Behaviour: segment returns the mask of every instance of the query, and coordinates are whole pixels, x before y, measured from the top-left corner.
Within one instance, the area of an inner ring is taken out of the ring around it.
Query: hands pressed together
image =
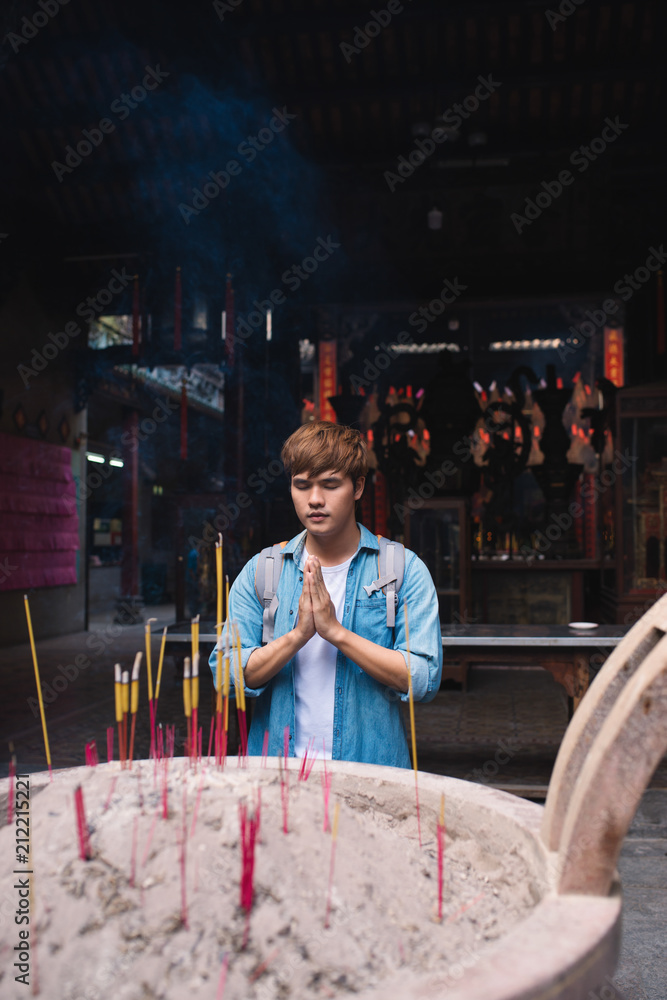
[[[335,608],[325,584],[319,559],[314,556],[308,556],[304,567],[303,588],[299,602],[298,621],[295,630],[305,642],[317,633],[323,638],[334,644],[344,630],[337,618]]]

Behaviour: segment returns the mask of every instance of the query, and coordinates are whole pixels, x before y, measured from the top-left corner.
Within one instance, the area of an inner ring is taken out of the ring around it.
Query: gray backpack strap
[[[403,583],[405,564],[405,549],[402,543],[391,541],[383,536],[378,536],[380,549],[379,556],[379,578],[370,585],[365,585],[364,588],[369,596],[377,590],[383,589],[386,595],[386,617],[387,627],[395,628],[395,613],[398,602],[398,593]]]
[[[263,645],[273,640],[275,619],[276,614],[279,603],[277,595],[277,591],[283,563],[282,549],[285,543],[277,543],[272,546],[261,549],[255,575],[255,588],[258,598],[263,607],[262,623],[263,621],[262,641]]]

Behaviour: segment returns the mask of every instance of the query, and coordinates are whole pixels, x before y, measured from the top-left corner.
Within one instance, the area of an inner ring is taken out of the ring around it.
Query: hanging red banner
[[[619,388],[624,385],[624,336],[622,327],[604,327],[604,372],[606,378]]]
[[[319,348],[319,399],[320,419],[336,422],[336,414],[328,398],[337,395],[337,345],[335,339],[327,341],[320,341]]]

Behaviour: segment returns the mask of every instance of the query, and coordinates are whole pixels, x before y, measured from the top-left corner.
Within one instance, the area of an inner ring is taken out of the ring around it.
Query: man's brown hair
[[[351,478],[355,486],[358,479],[367,475],[368,463],[366,444],[359,431],[330,421],[315,421],[301,425],[285,442],[281,452],[281,458],[290,481],[293,476],[306,472],[312,477],[317,476],[328,470],[333,470]]]

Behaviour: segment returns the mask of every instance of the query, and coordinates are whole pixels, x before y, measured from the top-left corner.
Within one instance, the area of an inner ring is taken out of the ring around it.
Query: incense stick
[[[114,664],[114,683],[115,705],[115,713],[118,730],[119,748],[119,757],[122,769],[124,766],[123,746],[122,733],[123,706],[122,691],[122,673],[120,663]]]
[[[441,798],[440,818],[437,827],[438,867],[438,921],[442,922],[443,894],[444,856],[445,821],[445,797],[443,792]]]
[[[51,757],[45,715],[42,690],[32,624],[28,597],[26,593],[24,596],[24,603],[35,675],[43,734],[46,757],[51,781],[52,779],[52,772]]]
[[[163,630],[159,658],[157,677],[155,692],[155,709],[157,709],[157,702],[159,697],[163,665],[166,641],[167,633],[167,626],[165,626]]]
[[[183,695],[184,709],[187,725],[187,738],[186,755],[190,755],[191,737],[191,708],[192,704],[191,699],[190,662],[190,658],[186,656],[184,660],[183,677]]]
[[[336,843],[337,837],[340,803],[336,802],[334,810],[334,814],[332,832],[332,843],[328,886],[324,927],[329,928],[329,917],[333,879]]]
[[[150,721],[150,747],[149,756],[154,758],[155,752],[155,719],[152,674],[151,647],[151,635],[150,624],[158,620],[155,618],[149,618],[145,624],[145,638],[146,660],[148,692],[149,717]]]
[[[138,652],[135,656],[131,678],[131,699],[130,710],[132,718],[129,758],[129,767],[131,768],[133,759],[136,719],[139,701],[139,675],[142,653]]]
[[[191,757],[193,757],[196,765],[198,756],[198,719],[199,697],[199,667],[200,655],[197,650],[194,655],[192,666],[191,692],[192,702],[192,732],[193,746],[191,749]]]
[[[416,807],[418,828],[419,845],[422,846],[420,815],[419,795],[418,788],[418,769],[415,720],[414,707],[414,701],[410,657],[409,632],[408,609],[407,599],[404,604],[407,661],[409,688],[409,702],[413,764],[415,780]]]
[[[78,839],[79,845],[79,855],[82,860],[86,861],[90,859],[91,855],[87,823],[86,822],[82,788],[79,784],[75,790],[75,803]]]
[[[123,713],[123,761],[127,762],[127,717],[129,713],[130,705],[130,676],[128,671],[122,671],[121,678],[122,707]]]

